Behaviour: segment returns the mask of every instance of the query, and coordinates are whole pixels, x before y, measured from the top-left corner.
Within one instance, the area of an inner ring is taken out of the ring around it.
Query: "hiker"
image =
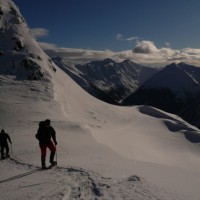
[[[39,141],[39,145],[41,150],[41,161],[42,169],[47,169],[46,164],[46,151],[47,147],[49,148],[51,152],[50,155],[50,161],[51,165],[55,165],[58,164],[54,161],[54,157],[55,155],[57,142],[56,139],[56,133],[54,129],[51,125],[51,121],[48,119],[44,121],[42,121],[39,123],[39,127],[37,132],[36,137]]]
[[[0,140],[1,154],[1,159],[5,159],[5,158],[10,156],[9,153],[9,148],[8,141],[9,141],[11,145],[12,143],[10,137],[6,132],[5,134],[5,132],[2,128],[0,135]],[[4,149],[6,150],[6,154],[4,154]]]

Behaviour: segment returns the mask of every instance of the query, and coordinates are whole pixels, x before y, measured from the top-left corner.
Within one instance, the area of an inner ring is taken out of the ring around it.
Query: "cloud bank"
[[[61,56],[66,58],[73,63],[76,64],[80,63],[81,64],[89,62],[95,60],[102,60],[106,58],[110,58],[116,61],[116,62],[120,62],[126,59],[129,59],[137,63],[148,66],[157,67],[162,67],[173,62],[179,63],[180,62],[184,62],[198,66],[200,66],[200,49],[186,48],[178,50],[170,48],[169,46],[165,47],[159,48],[151,41],[143,40],[145,41],[138,41],[134,47],[134,48],[129,50],[116,52],[115,51],[107,50],[98,51],[94,50],[80,49],[66,48],[60,47],[54,44],[44,43],[41,42],[39,43],[41,47],[48,55],[52,57]]]

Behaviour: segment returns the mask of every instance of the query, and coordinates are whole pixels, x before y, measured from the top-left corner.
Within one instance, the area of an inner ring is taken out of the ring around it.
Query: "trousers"
[[[6,151],[6,155],[9,155],[9,148],[8,143],[4,143],[6,144],[0,144],[1,150],[1,156],[3,159],[4,155],[4,148]]]
[[[53,162],[56,150],[56,148],[52,141],[51,141],[47,144],[40,144],[41,154],[41,159],[42,165],[45,165],[46,153],[47,148],[49,148],[50,152],[51,150],[50,157],[50,163],[51,163]]]

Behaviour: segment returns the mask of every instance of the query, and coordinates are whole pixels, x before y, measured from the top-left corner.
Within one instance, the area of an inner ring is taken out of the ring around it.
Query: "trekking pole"
[[[56,149],[56,165],[57,163],[57,147]]]
[[[13,152],[12,143],[10,143],[11,149],[11,154],[13,157]]]
[[[11,150],[11,154],[13,157],[13,151],[12,144],[12,140],[10,144]],[[11,133],[13,133],[13,127],[11,130]]]

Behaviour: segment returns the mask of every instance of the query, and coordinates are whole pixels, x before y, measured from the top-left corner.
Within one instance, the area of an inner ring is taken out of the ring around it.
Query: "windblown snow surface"
[[[55,65],[56,72],[49,67],[49,59],[30,36],[25,28],[20,32],[26,51],[15,52],[5,49],[0,58],[5,63],[11,59],[15,60],[27,56],[27,50],[36,54],[39,52],[40,59],[31,58],[46,74],[41,80],[32,81],[21,78],[21,74],[11,73],[4,70],[0,73],[0,128],[9,133],[13,142],[10,159],[0,161],[0,194],[2,200],[76,200],[80,199],[91,200],[95,199],[116,200],[200,200],[200,194],[199,188],[200,182],[200,148],[199,144],[200,140],[199,130],[176,116],[148,106],[124,107],[114,106],[96,99],[88,94],[82,89],[60,69]],[[56,130],[58,143],[57,148],[57,156],[58,166],[50,170],[40,170],[40,151],[38,143],[35,137],[38,127],[38,122],[47,118],[51,119],[52,125]],[[9,0],[0,0],[1,4],[8,7],[14,4]],[[19,32],[16,26],[15,33]],[[7,9],[3,9],[4,14]]]
[[[199,152],[199,134],[198,130],[177,117],[154,108],[145,106],[135,107],[118,107],[104,103],[90,96],[77,85],[65,74],[57,68],[57,72],[52,75],[53,89],[45,90],[42,82],[18,81],[6,76],[0,76],[1,106],[1,125],[10,135],[13,141],[12,150],[14,159],[5,160],[0,162],[0,170],[1,198],[5,200],[16,199],[71,199],[132,199],[136,200],[167,199],[198,200],[200,196],[199,190],[200,180],[199,169],[200,165]],[[58,168],[46,171],[40,171],[40,153],[38,143],[34,137],[38,127],[38,122],[49,117],[57,133],[58,142],[57,151]],[[45,87],[51,88],[51,81]]]

